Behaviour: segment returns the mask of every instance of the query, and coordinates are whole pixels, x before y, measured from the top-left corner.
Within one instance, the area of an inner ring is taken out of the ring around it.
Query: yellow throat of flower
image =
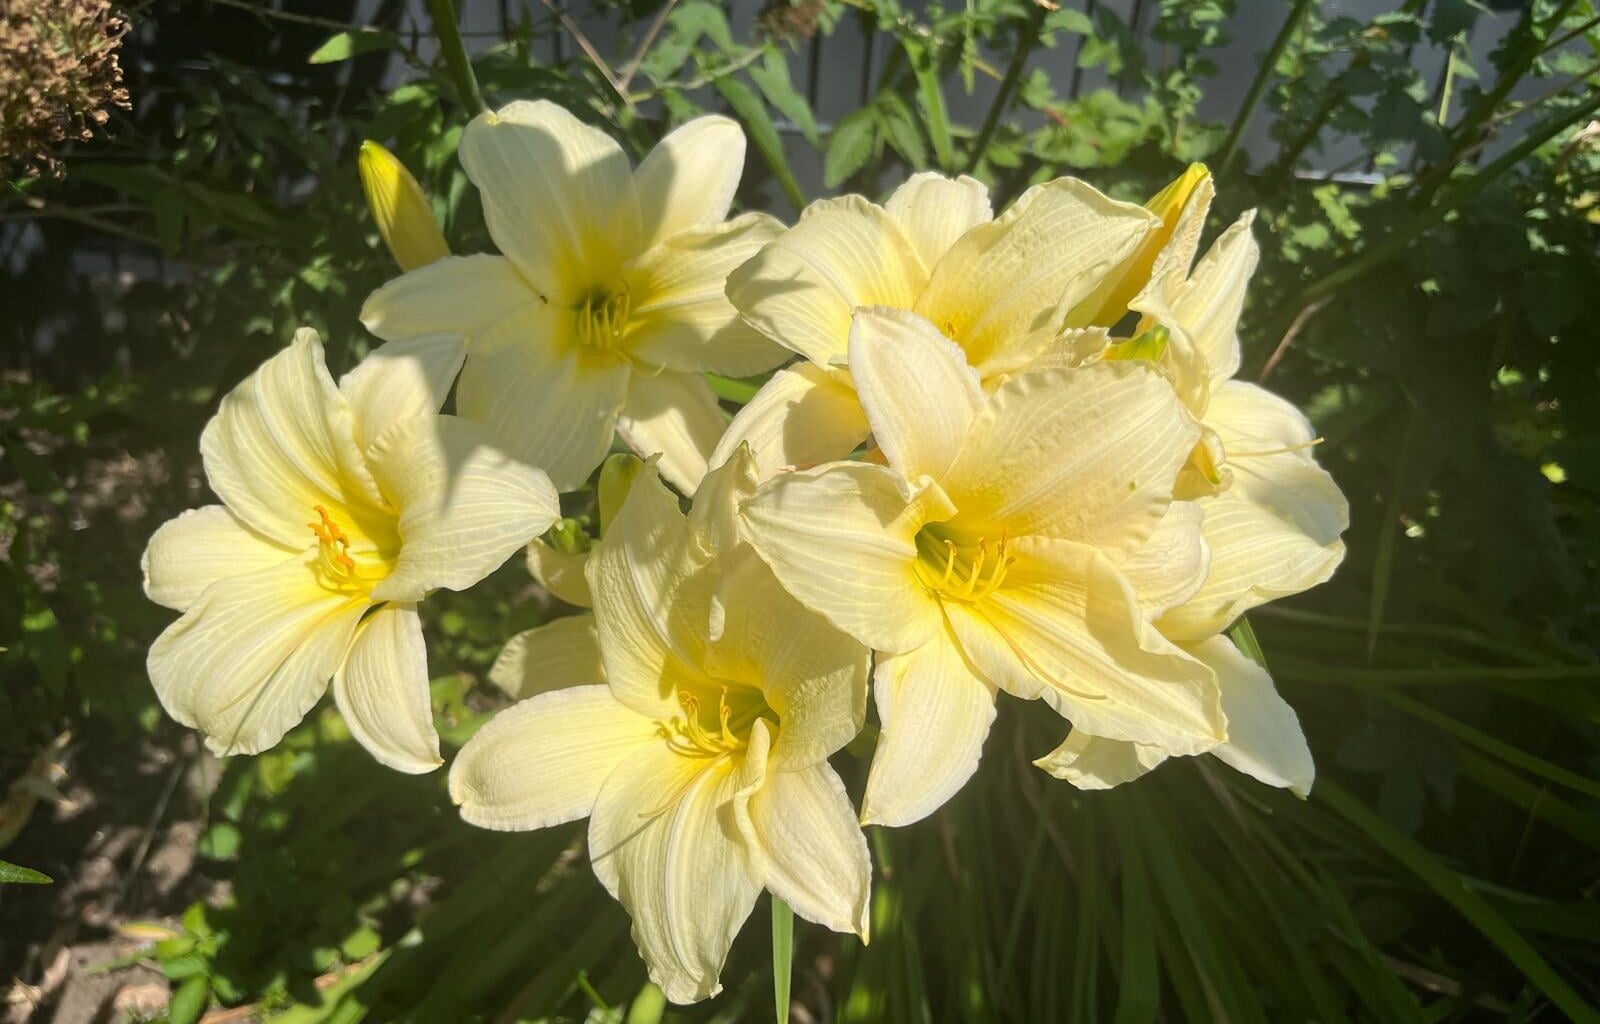
[[[981,537],[976,544],[960,544],[933,525],[922,527],[916,537],[917,555],[915,570],[920,581],[938,598],[966,602],[980,601],[999,588],[1015,558],[1007,553],[1007,537],[1003,531],[995,543]]]
[[[383,559],[374,560],[352,554],[352,542],[349,536],[323,505],[312,506],[318,518],[306,524],[318,541],[317,558],[312,564],[321,584],[333,591],[355,593],[369,590],[389,573],[389,564]]]

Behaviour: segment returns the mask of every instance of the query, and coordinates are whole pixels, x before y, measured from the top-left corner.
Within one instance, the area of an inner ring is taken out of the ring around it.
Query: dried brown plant
[[[0,168],[24,174],[60,176],[64,170],[57,147],[70,140],[86,141],[109,120],[111,108],[129,108],[129,94],[123,86],[118,52],[129,25],[114,11],[109,0],[0,0]]]

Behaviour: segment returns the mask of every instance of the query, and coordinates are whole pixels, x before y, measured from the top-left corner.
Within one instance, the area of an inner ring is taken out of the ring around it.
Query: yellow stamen
[[[623,339],[631,311],[631,298],[625,285],[619,285],[616,290],[597,290],[590,292],[575,308],[577,342],[582,347],[602,351],[614,350]]]
[[[355,562],[348,553],[350,542],[348,538],[323,506],[319,504],[313,507],[321,522],[312,522],[307,524],[319,541],[321,557],[324,561],[330,561],[347,572],[355,570]]]
[[[1242,458],[1260,457],[1297,452],[1318,446],[1326,440],[1320,436],[1305,442],[1280,448],[1257,451],[1246,451],[1242,452],[1228,451],[1225,456],[1230,461]]]
[[[991,594],[1002,585],[1009,569],[1016,561],[1015,557],[1007,554],[1007,537],[1003,530],[996,546],[991,550],[987,538],[980,538],[976,546],[962,546],[948,538],[940,537],[926,529],[917,536],[919,555],[916,568],[919,579],[936,596],[966,602],[979,601]]]

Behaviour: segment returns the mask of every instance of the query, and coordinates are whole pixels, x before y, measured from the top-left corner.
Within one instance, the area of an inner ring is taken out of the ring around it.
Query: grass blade
[[[1528,981],[1546,995],[1570,1020],[1600,1024],[1600,1013],[1583,999],[1517,929],[1433,853],[1387,824],[1375,813],[1332,780],[1319,779],[1316,796],[1414,874],[1466,918],[1524,974]]]

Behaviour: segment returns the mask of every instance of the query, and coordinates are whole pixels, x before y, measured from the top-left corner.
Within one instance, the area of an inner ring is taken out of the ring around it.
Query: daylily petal
[[[802,362],[777,372],[733,418],[709,460],[712,467],[724,464],[741,443],[748,444],[755,457],[759,476],[764,480],[786,467],[805,468],[844,458],[868,436],[870,429],[848,371]]]
[[[373,334],[390,341],[430,334],[453,333],[473,337],[547,302],[504,256],[473,255],[445,258],[391,280],[370,295],[361,309],[361,322]]]
[[[1224,636],[1216,636],[1191,648],[1191,653],[1216,671],[1228,724],[1228,741],[1211,752],[1226,764],[1268,785],[1287,788],[1304,799],[1312,787],[1315,771],[1312,757],[1294,710],[1279,696],[1268,673]]]
[[[342,378],[339,385],[353,412],[356,439],[364,451],[390,426],[402,419],[439,412],[464,361],[466,350],[465,338],[455,334],[433,334],[390,341],[369,354],[357,367]]]
[[[577,607],[590,608],[593,602],[585,575],[588,552],[573,553],[563,552],[536,538],[527,547],[527,566],[531,576],[557,599]]]
[[[274,542],[302,551],[315,541],[306,523],[319,503],[337,515],[379,516],[379,498],[355,440],[352,412],[325,367],[322,345],[314,331],[300,330],[290,346],[269,359],[227,395],[201,435],[201,450],[210,487],[243,523]]]
[[[1154,282],[1159,284],[1170,273],[1181,283],[1193,261],[1215,191],[1215,185],[1203,164],[1191,164],[1186,171],[1149,201],[1144,207],[1161,219],[1161,226],[1146,237],[1132,255],[1105,279],[1094,295],[1078,304],[1083,313],[1074,319],[1111,328],[1125,315],[1138,294]]]
[[[304,560],[291,560],[277,566],[220,581],[208,588],[195,604],[156,639],[149,652],[147,668],[158,697],[171,718],[204,734],[207,747],[220,756],[257,753],[276,744],[318,701],[344,658],[368,601],[325,590]]]
[[[1047,339],[1064,327],[1088,325],[1065,317],[1075,303],[1088,295],[1106,272],[1126,258],[1159,221],[1140,207],[1111,200],[1077,179],[1061,179],[1031,188],[997,219],[969,230],[938,263],[914,308],[967,350],[969,362],[984,376],[1018,368],[1018,354],[1009,350],[1026,339]]]
[[[345,662],[332,681],[335,701],[354,738],[383,765],[410,774],[428,773],[443,764],[433,720],[426,653],[421,623],[414,605],[389,604],[362,620]]]
[[[728,421],[707,381],[698,374],[664,371],[653,377],[633,373],[629,382],[627,400],[617,421],[617,435],[641,458],[660,454],[659,465],[663,477],[685,493],[693,493],[707,469],[707,457],[720,439]]]
[[[533,830],[579,819],[591,814],[604,783],[622,761],[645,747],[661,746],[655,723],[620,704],[603,684],[554,690],[537,695],[495,715],[470,738],[455,758],[449,774],[449,793],[466,821],[479,827],[507,831]]]
[[[772,750],[771,770],[783,772],[817,765],[857,736],[865,720],[869,654],[866,648],[799,603],[783,589],[769,568],[747,548],[723,574],[717,602],[722,612],[707,652],[705,668],[716,677],[761,688],[767,703],[778,713],[782,724]]]
[[[678,233],[640,256],[625,271],[632,302],[625,342],[629,355],[642,362],[684,372],[710,371],[740,378],[764,372],[791,358],[793,354],[742,320],[724,292],[728,275],[783,231],[782,223],[764,213],[749,213],[724,223]]]
[[[1033,761],[1035,765],[1055,777],[1067,781],[1082,790],[1106,790],[1143,776],[1166,760],[1168,755],[1158,748],[1145,745],[1093,736],[1075,727],[1063,743],[1048,754]]]
[[[755,458],[747,444],[735,448],[728,459],[706,474],[693,496],[693,503],[688,515],[688,521],[695,549],[704,558],[742,558],[750,553],[745,544],[739,520],[739,506],[759,487]],[[720,631],[713,625],[711,635],[714,639]]]
[[[1267,672],[1243,654],[1226,637],[1217,636],[1187,649],[1216,672],[1228,725],[1228,741],[1209,751],[1223,762],[1265,784],[1288,789],[1303,798],[1308,795],[1314,779],[1314,763],[1294,711],[1277,693]],[[1061,746],[1034,764],[1084,789],[1106,789],[1136,778],[1163,762],[1168,755],[1161,748],[1098,738],[1076,729]]]
[[[729,759],[691,758],[676,754],[663,742],[645,744],[624,759],[602,786],[589,827],[589,844],[594,871],[606,889],[626,907],[633,921],[632,934],[653,980],[674,1003],[689,1003],[713,996],[722,989],[718,976],[732,942],[761,892],[761,880],[734,826],[730,804],[739,790],[758,784],[765,751],[757,751],[755,741],[766,730],[753,729],[751,747],[738,765]]]
[[[886,212],[857,195],[816,201],[806,208],[797,223],[729,276],[726,294],[747,321],[776,342],[823,366],[845,358],[852,310],[865,304],[911,308],[928,275],[912,244]]]
[[[749,540],[786,589],[804,605],[822,614],[834,625],[877,651],[906,652],[926,642],[940,627],[937,605],[916,576],[916,534],[926,522],[947,519],[954,509],[936,483],[926,480],[914,485],[889,468],[862,463],[835,463],[818,469],[774,477],[742,506]]]
[[[1198,504],[1191,502],[1173,502],[1155,530],[1144,544],[1118,567],[1119,573],[1128,581],[1137,597],[1141,613],[1150,620],[1190,599],[1203,583],[1209,570],[1210,555],[1202,535],[1203,512]]]
[[[662,720],[681,713],[675,695],[684,681],[708,681],[699,667],[703,663],[710,612],[712,574],[693,556],[688,526],[674,495],[663,486],[653,466],[647,465],[639,474],[600,543],[590,553],[586,574],[596,610],[596,625],[607,678],[617,698],[641,714]]]
[[[1077,727],[1095,735],[1159,745],[1174,753],[1199,753],[1210,749],[1227,738],[1215,676],[1208,668],[1169,643],[1144,622],[1130,586],[1100,551],[1072,542],[1025,539],[1010,548],[1015,558],[1001,588],[976,605],[946,604],[950,623],[975,668],[997,686],[1022,698],[1042,698]]]
[[[1222,630],[1242,613],[1267,601],[1298,593],[1329,578],[1343,559],[1345,548],[1340,536],[1349,523],[1348,503],[1330,476],[1315,463],[1308,446],[1313,437],[1309,423],[1290,404],[1253,385],[1230,380],[1216,391],[1207,419],[1223,439],[1233,477],[1232,485],[1219,495],[1199,501],[1204,513],[1202,532],[1211,553],[1211,568],[1204,584],[1187,603],[1168,612],[1156,625],[1168,636],[1181,641],[1199,641]]]
[[[917,251],[926,267],[933,268],[955,242],[970,229],[994,219],[986,185],[976,179],[963,175],[954,179],[930,172],[914,174],[892,194],[885,205],[885,210],[896,222]]]
[[[547,332],[522,332],[518,341],[493,346],[492,352],[476,345],[462,372],[456,399],[461,416],[483,424],[508,453],[544,470],[560,492],[579,488],[609,450],[617,416],[625,402],[630,371],[625,361],[561,344],[556,314],[543,307],[534,320],[545,325]]]
[[[995,716],[995,688],[974,671],[944,627],[927,643],[909,653],[877,656],[873,688],[882,728],[863,799],[861,822],[899,827],[923,819],[950,799],[976,771],[984,742]]]
[[[1143,545],[1166,512],[1175,478],[1199,435],[1199,429],[1175,397],[1169,384],[1146,362],[1103,362],[1073,370],[1052,370],[1024,374],[1007,381],[989,399],[950,470],[941,481],[961,511],[962,521],[987,521],[988,536],[997,537],[1004,528],[1013,536],[1042,535],[1088,543],[1120,561]]]
[[[639,204],[642,230],[642,247],[649,248],[682,231],[713,226],[725,220],[742,176],[747,141],[738,123],[726,117],[712,115],[692,119],[661,138],[634,173],[633,180]]]
[[[799,771],[768,771],[761,787],[747,796],[740,794],[734,800],[735,820],[764,877],[766,888],[789,904],[801,917],[837,931],[868,938],[871,865],[867,844],[842,780],[825,762]]]
[[[392,573],[373,590],[373,600],[416,601],[434,588],[460,590],[477,583],[552,524],[560,514],[556,492],[543,472],[514,460],[488,442],[485,433],[464,419],[448,416],[423,416],[404,420],[390,428],[373,444],[370,455],[373,471],[399,513],[400,552]]]
[[[487,227],[500,251],[553,303],[569,305],[641,249],[638,205],[627,155],[608,134],[582,122],[554,102],[516,101],[496,111],[479,114],[463,131],[459,149],[461,164],[481,194]]]
[[[963,351],[920,316],[906,311],[883,307],[869,307],[856,311],[850,334],[849,359],[852,377],[875,440],[891,465],[909,480],[924,475],[939,479],[952,464],[986,399],[976,373],[968,366]]]
[[[604,684],[606,680],[593,616],[586,614],[560,618],[517,634],[506,643],[488,674],[489,681],[513,699],[523,700],[552,690]]]
[[[1174,301],[1169,303],[1172,315],[1183,328],[1206,361],[1212,382],[1227,380],[1237,372],[1240,364],[1240,350],[1237,327],[1248,284],[1259,260],[1259,249],[1251,233],[1255,210],[1247,210],[1223,233],[1201,259]]]
[[[185,611],[198,600],[207,587],[220,580],[264,569],[296,557],[297,552],[278,545],[251,530],[224,506],[214,505],[185,511],[162,525],[152,536],[141,558],[145,594],[154,602],[178,611]]]

